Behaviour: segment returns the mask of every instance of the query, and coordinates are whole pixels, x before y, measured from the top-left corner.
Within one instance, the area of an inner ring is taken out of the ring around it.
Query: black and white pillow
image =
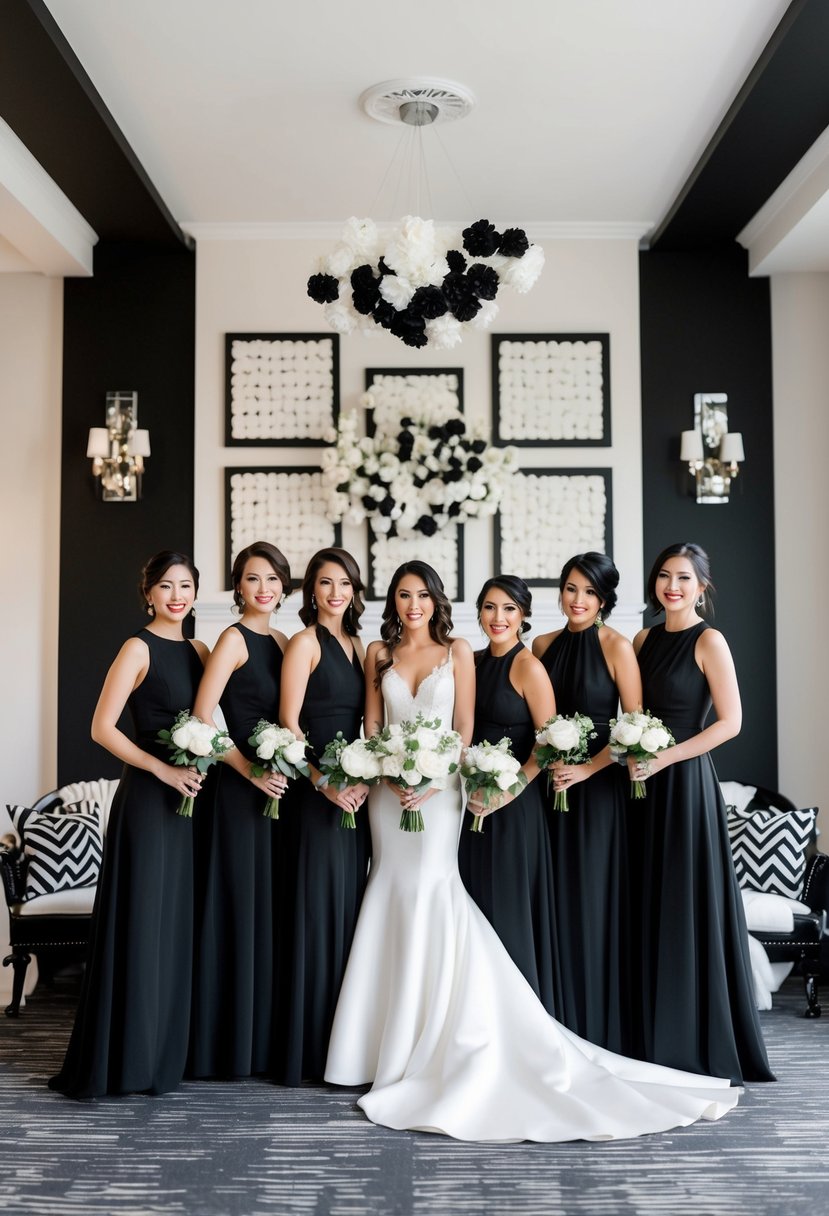
[[[57,800],[39,809],[35,809],[27,806],[6,804],[6,808],[15,830],[21,838],[25,838],[28,823],[32,816],[37,816],[48,813],[54,815],[84,814],[97,816],[100,822],[100,811],[99,804],[93,799],[83,799],[76,802],[64,803]]]
[[[728,811],[728,827],[735,868],[740,886],[800,900],[806,864],[805,850],[814,833],[818,809],[811,808],[788,812],[782,812],[774,808],[739,811],[729,806]]]
[[[102,846],[100,830],[100,812],[96,803],[88,810],[69,810],[65,807],[49,812],[35,812],[26,817],[23,833],[24,851],[28,859],[25,898],[30,899],[68,889],[95,886],[98,880],[102,856]]]

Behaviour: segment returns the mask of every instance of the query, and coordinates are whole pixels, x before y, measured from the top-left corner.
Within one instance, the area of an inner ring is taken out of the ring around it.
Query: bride
[[[358,1103],[371,1121],[393,1128],[432,1131],[471,1141],[553,1141],[625,1138],[721,1117],[736,1105],[740,1092],[726,1080],[682,1072],[616,1055],[577,1037],[549,1016],[461,882],[456,861],[463,800],[457,783],[444,791],[429,790],[419,796],[383,784],[373,789],[368,801],[373,853],[369,879],[336,1012],[325,1073],[327,1082],[351,1087],[373,1083]],[[366,732],[422,714],[457,730],[469,744],[474,712],[474,663],[468,643],[451,639],[451,608],[437,573],[424,562],[410,560],[395,572],[387,595],[380,641],[369,646],[366,661]],[[400,806],[421,806],[425,828],[421,834],[399,831]]]

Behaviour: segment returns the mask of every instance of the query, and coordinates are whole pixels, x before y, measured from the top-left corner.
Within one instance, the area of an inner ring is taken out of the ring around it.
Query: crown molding
[[[330,221],[232,222],[183,222],[179,225],[183,231],[197,241],[214,241],[337,240],[342,232],[343,220]],[[533,240],[628,240],[638,242],[654,227],[654,221],[529,221],[522,225]],[[438,220],[439,227],[462,228],[468,224],[468,220]],[[379,228],[390,227],[390,222],[377,224]]]
[[[0,234],[38,271],[50,276],[91,276],[93,269],[93,249],[98,239],[97,234],[5,121],[0,118]]]
[[[752,271],[756,270],[766,257],[829,192],[829,128],[818,137],[798,163],[739,234],[736,239],[751,255]]]

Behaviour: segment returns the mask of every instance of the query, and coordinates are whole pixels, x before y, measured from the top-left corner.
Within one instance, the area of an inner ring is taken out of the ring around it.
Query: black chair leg
[[[23,994],[26,972],[31,959],[30,954],[24,950],[19,951],[15,946],[12,954],[3,959],[3,966],[11,965],[13,969],[13,978],[12,999],[10,1004],[5,1009],[6,1016],[15,1018],[19,1016],[21,1002]]]
[[[807,1008],[803,1016],[811,1019],[821,1017],[821,1007],[818,1000],[818,975],[807,972],[804,978],[804,984],[807,1001]]]

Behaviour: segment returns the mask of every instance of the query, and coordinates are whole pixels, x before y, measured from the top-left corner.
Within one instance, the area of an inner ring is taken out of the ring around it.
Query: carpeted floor
[[[762,1019],[777,1084],[750,1086],[737,1109],[717,1124],[700,1124],[668,1134],[615,1143],[494,1146],[464,1144],[434,1135],[388,1131],[369,1124],[354,1104],[355,1094],[318,1087],[287,1091],[262,1082],[184,1084],[176,1093],[156,1098],[137,1096],[80,1104],[48,1092],[44,1080],[59,1067],[70,1029],[76,986],[65,978],[51,991],[40,988],[18,1021],[0,1018],[0,1209],[8,1216],[142,1216],[153,1213],[194,1213],[200,1216],[482,1216],[676,1216],[789,1216],[826,1211],[829,1204],[829,1008],[821,1021],[804,1021],[800,983],[791,980]]]

